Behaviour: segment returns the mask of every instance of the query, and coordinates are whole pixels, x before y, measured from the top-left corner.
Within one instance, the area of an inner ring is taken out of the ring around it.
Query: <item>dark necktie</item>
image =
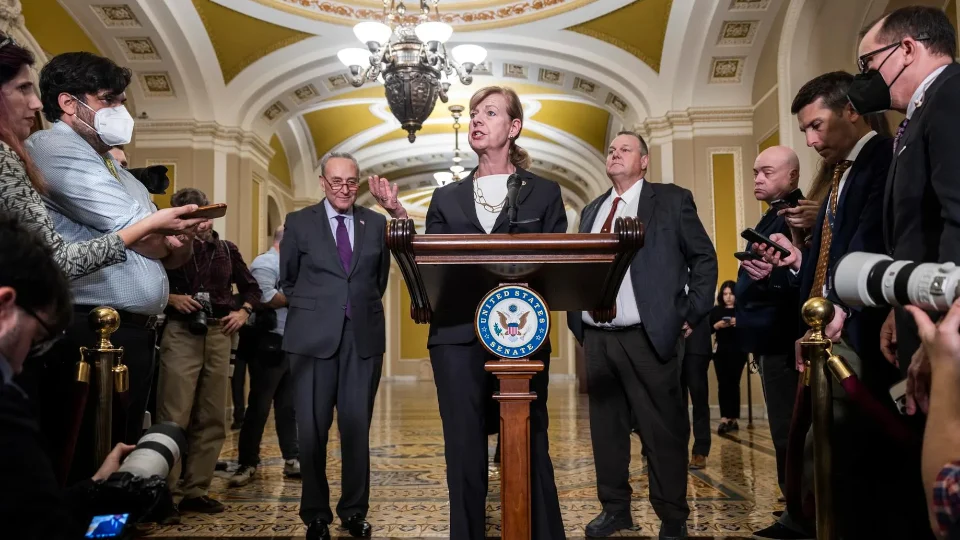
[[[909,118],[905,118],[899,125],[895,137],[893,146],[895,155],[898,150],[900,141],[909,122]]]
[[[337,249],[341,264],[345,272],[349,275],[352,262],[353,251],[351,246],[348,232],[345,223],[345,216],[339,215],[335,217],[338,223],[336,233],[336,239]],[[345,309],[347,318],[351,318],[351,306],[348,298]]]
[[[839,195],[840,181],[844,173],[854,162],[846,160],[840,162],[836,165],[833,173],[830,196],[828,204],[826,220],[824,219],[821,231],[820,248],[815,271],[815,279],[810,292],[810,298],[822,296],[828,270],[830,250],[832,241],[833,221],[832,216],[836,214]]]
[[[602,233],[609,233],[618,207],[618,204],[624,200],[620,197],[616,197],[613,202],[611,209],[600,231]]]

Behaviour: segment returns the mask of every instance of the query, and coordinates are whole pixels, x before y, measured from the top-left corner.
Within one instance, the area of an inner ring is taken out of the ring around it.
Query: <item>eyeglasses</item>
[[[871,58],[885,51],[897,48],[902,45],[902,41],[898,41],[864,54],[859,57],[857,63],[861,74],[868,72],[868,64]],[[922,34],[914,39],[916,41],[926,41],[930,39],[928,35]]]
[[[333,191],[339,191],[345,186],[347,186],[348,190],[352,192],[357,190],[359,186],[359,182],[355,179],[351,179],[344,181],[340,179],[330,180],[324,180],[329,184]]]
[[[20,306],[21,309],[36,320],[45,331],[47,335],[45,339],[33,343],[29,352],[29,356],[34,357],[41,356],[46,353],[60,340],[65,336],[66,332],[65,330],[57,332],[51,327],[33,310],[24,306]]]

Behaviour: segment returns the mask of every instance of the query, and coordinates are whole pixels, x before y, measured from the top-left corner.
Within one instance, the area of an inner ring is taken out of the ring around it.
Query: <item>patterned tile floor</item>
[[[369,517],[376,538],[444,538],[449,536],[441,426],[434,383],[385,382],[380,386],[371,435],[372,467],[372,497]],[[756,421],[750,430],[743,420],[739,431],[730,436],[717,437],[714,426],[713,444],[706,469],[689,473],[688,495],[692,512],[688,524],[691,538],[739,538],[772,524],[772,512],[779,509],[774,452],[766,422]],[[254,482],[242,488],[229,489],[224,478],[214,478],[210,496],[225,502],[229,511],[218,515],[186,514],[181,525],[151,529],[148,533],[151,537],[303,538],[305,530],[298,517],[300,482],[282,478],[282,462],[271,418],[262,444],[262,464]],[[598,513],[586,398],[577,394],[573,382],[552,382],[549,396],[551,455],[554,463],[566,531],[568,539],[583,538],[585,525]],[[631,479],[635,495],[632,507],[636,530],[622,531],[617,536],[641,538],[657,534],[659,522],[647,500],[647,476],[642,467],[639,441],[634,437]],[[333,505],[339,496],[339,447],[336,425],[332,430],[327,459]],[[487,536],[500,537],[499,482],[491,482],[488,500]],[[236,460],[238,432],[231,432],[223,449],[223,459]]]

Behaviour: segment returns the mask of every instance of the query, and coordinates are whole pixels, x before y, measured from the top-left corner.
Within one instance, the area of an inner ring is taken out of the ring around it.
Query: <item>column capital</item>
[[[216,122],[204,122],[189,120],[154,120],[142,119],[137,121],[137,128],[135,132],[135,141],[138,148],[191,148],[195,150],[215,150],[252,159],[264,168],[268,168],[275,151],[257,133],[230,126],[224,126]]]

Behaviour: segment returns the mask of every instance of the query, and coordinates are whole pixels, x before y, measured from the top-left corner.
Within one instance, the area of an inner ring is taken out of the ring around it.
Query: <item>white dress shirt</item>
[[[347,230],[352,250],[353,249],[354,243],[354,216],[352,207],[345,213],[341,214],[332,206],[328,199],[324,198],[324,203],[329,222],[334,240],[336,241],[337,237],[337,230],[339,223],[336,217],[341,215],[344,216],[344,224]]]
[[[588,311],[582,312],[582,319],[585,324],[598,327],[627,327],[641,324],[641,320],[631,277],[629,268],[620,286],[616,299],[616,317],[609,323],[597,324]],[[614,215],[613,222],[619,217],[628,216],[637,216],[640,196],[645,180],[641,179],[621,195],[617,194],[615,189],[611,190],[606,200],[600,205],[591,229],[591,233],[599,233],[612,207],[614,199],[619,197],[623,200],[618,205]]]
[[[855,145],[848,154],[845,159],[855,163],[860,153],[864,147],[873,137],[877,135],[876,131],[871,130],[871,131],[863,136]],[[846,169],[841,177],[841,178],[838,188],[838,201],[843,192],[843,190],[845,183],[851,172],[852,166]]]
[[[510,175],[506,174],[492,175],[474,178],[477,187],[482,193],[486,202],[492,206],[496,206],[506,199],[507,189],[506,183]],[[489,234],[493,229],[500,212],[490,212],[482,206],[475,199],[475,206],[478,218],[485,231]]]
[[[915,91],[908,105],[906,113],[906,118],[910,119],[918,107],[922,105],[923,98],[926,91],[929,87],[943,71],[948,65],[944,65],[939,68],[926,77],[924,80]]]

